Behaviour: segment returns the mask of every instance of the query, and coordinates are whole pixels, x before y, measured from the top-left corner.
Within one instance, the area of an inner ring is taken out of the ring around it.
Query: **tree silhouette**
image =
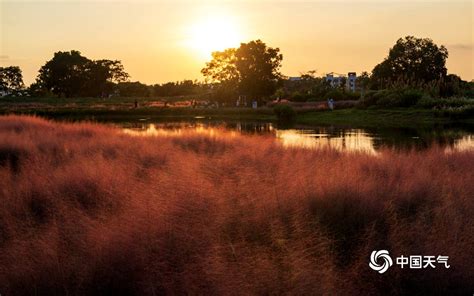
[[[82,91],[81,92],[82,95],[97,96],[112,92],[115,86],[114,83],[118,83],[127,81],[129,76],[124,70],[124,68],[120,61],[116,61],[103,59],[101,60],[93,61],[89,61],[86,67],[86,81]]]
[[[411,36],[398,39],[395,45],[390,49],[388,57],[374,68],[372,72],[372,83],[375,88],[383,88],[392,83],[398,81],[402,81],[408,84],[425,83],[445,77],[447,72],[445,64],[448,56],[448,50],[443,46],[437,46],[430,38],[418,38]]]
[[[79,53],[81,52],[73,50],[69,52],[56,52],[53,58],[49,61],[39,70],[39,74],[37,78],[38,82],[46,89],[57,95],[64,95],[68,97],[79,94],[86,80],[86,78],[84,74],[86,70],[86,65],[91,61]]]
[[[111,92],[112,83],[126,81],[129,76],[125,71],[120,61],[104,60],[93,61],[81,55],[79,51],[72,50],[68,52],[59,52],[55,53],[53,58],[41,67],[37,80],[37,84],[57,95],[63,95],[67,97],[74,96],[98,96],[106,92]]]
[[[0,67],[0,91],[4,91],[8,92],[15,91],[22,89],[24,86],[21,69],[17,66],[11,66],[7,67]]]
[[[260,40],[242,44],[236,51],[236,68],[240,75],[239,91],[245,95],[252,99],[260,99],[269,96],[275,92],[278,80],[281,76],[279,71],[283,57],[278,48],[272,48],[268,47]]]
[[[278,48],[267,47],[265,43],[260,40],[256,40],[248,43],[242,43],[238,49],[231,48],[221,52],[213,52],[212,59],[201,72],[206,78],[212,82],[217,83],[222,87],[231,90],[240,95],[244,95],[251,99],[255,99],[259,100],[273,94],[276,88],[279,79],[282,75],[279,71],[283,57]]]

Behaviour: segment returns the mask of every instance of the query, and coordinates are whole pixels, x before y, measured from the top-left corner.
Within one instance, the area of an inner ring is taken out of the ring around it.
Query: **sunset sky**
[[[449,50],[448,72],[457,74],[466,80],[474,79],[473,2],[443,1],[286,1],[176,1],[48,1],[0,1],[0,66],[18,65],[22,68],[26,85],[33,82],[40,67],[57,51],[78,50],[91,59],[120,59],[133,80],[150,84],[187,79],[202,79],[200,71],[210,56],[210,52],[228,47],[237,47],[240,43],[260,38],[270,46],[280,48],[284,56],[282,71],[285,75],[296,76],[309,70],[316,70],[319,75],[333,71],[339,73],[369,71],[387,55],[389,49],[399,37],[409,35],[432,38],[436,43],[445,45]]]

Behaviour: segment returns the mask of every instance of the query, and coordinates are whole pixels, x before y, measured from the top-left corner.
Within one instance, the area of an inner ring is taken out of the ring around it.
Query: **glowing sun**
[[[215,51],[220,51],[232,47],[238,47],[242,40],[242,36],[236,23],[232,18],[221,16],[215,16],[198,21],[189,28],[189,34],[188,45],[199,53],[202,57],[210,57],[211,53]]]

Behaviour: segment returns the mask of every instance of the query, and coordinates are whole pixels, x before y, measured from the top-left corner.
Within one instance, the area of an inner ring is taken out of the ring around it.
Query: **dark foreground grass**
[[[30,117],[7,116],[0,119],[0,295],[149,295],[172,294],[230,295],[241,294],[385,295],[472,294],[474,290],[474,173],[474,152],[446,152],[436,148],[420,152],[398,152],[386,150],[375,156],[326,150],[283,149],[270,138],[228,135],[223,132],[207,135],[188,132],[176,137],[139,138],[123,134],[118,130],[90,124],[61,124]],[[368,268],[370,252],[386,248],[393,255],[448,255],[451,268],[410,270],[393,267],[382,275]]]

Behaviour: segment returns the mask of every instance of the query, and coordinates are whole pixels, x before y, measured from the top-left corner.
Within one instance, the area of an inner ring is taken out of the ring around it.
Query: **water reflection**
[[[459,139],[456,139],[453,145],[453,147],[455,150],[464,151],[470,150],[474,150],[474,135],[466,135]]]
[[[276,130],[276,137],[282,142],[283,146],[288,147],[322,148],[331,147],[339,150],[362,151],[375,153],[374,138],[373,136],[360,129],[340,130],[336,132],[321,128],[311,130],[303,129]]]
[[[241,134],[252,134],[273,135],[285,147],[324,148],[329,147],[340,150],[351,151],[359,151],[374,153],[380,148],[385,147],[400,149],[425,149],[435,144],[444,147],[449,150],[474,150],[474,133],[457,129],[420,130],[401,128],[375,129],[360,129],[333,127],[301,127],[289,129],[280,128],[271,123],[239,122],[214,122],[196,121],[190,122],[146,123],[144,122],[129,124],[122,130],[126,133],[137,136],[179,136],[187,131],[191,131],[211,136],[237,136]]]

